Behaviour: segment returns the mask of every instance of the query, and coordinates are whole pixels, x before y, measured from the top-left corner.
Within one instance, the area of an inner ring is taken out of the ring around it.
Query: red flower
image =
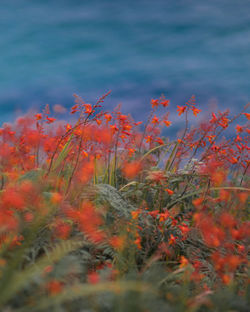
[[[46,117],[47,121],[48,124],[52,123],[57,119],[49,117],[48,116]]]
[[[165,190],[170,196],[174,194],[175,193],[171,190],[167,188]]]
[[[141,162],[139,161],[132,161],[134,162],[126,163],[122,170],[123,173],[126,178],[131,179],[133,178],[141,171],[142,167]]]
[[[172,122],[167,120],[163,120],[163,123],[167,126],[165,127],[169,127],[172,123]]]
[[[193,115],[196,116],[197,116],[197,113],[198,115],[201,111],[201,110],[194,107],[193,109],[192,107]]]
[[[160,103],[163,107],[167,107],[169,105],[170,101],[168,100],[162,100],[164,101],[160,101],[162,102]]]
[[[157,99],[153,99],[152,98],[151,103],[152,108],[157,107],[159,104],[159,100]]]
[[[179,116],[183,114],[186,110],[186,106],[178,106],[177,104],[177,111]]]
[[[87,279],[90,284],[97,284],[99,282],[100,278],[97,272],[92,272],[87,275]]]
[[[35,114],[36,120],[41,120],[42,118],[42,114],[38,113],[40,114],[36,114],[36,116]]]
[[[52,281],[48,283],[46,289],[47,287],[48,293],[49,291],[50,295],[54,295],[58,294],[62,291],[63,287],[63,286],[62,282],[56,280],[52,280]]]

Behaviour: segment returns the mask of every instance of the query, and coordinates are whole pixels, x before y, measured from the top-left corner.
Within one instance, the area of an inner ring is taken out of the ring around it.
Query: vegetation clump
[[[200,114],[194,95],[184,106],[177,106],[178,118],[184,118],[184,129],[172,140],[163,135],[171,125],[169,109],[170,101],[163,96],[151,101],[151,112],[146,123],[136,122],[128,115],[124,115],[119,106],[112,112],[104,112],[101,105],[108,94],[104,94],[94,105],[86,103],[77,94],[70,114],[77,119],[69,124],[52,117],[48,104],[43,112],[18,118],[14,124],[3,124],[0,132],[0,311],[7,311],[87,311],[249,311],[249,264],[248,249],[250,229],[248,208],[249,138],[249,122],[250,114],[246,112],[248,105],[238,115],[231,117],[229,111],[213,113],[194,127],[190,125],[190,115],[196,117]],[[56,113],[65,111],[56,104]],[[235,125],[236,120],[242,124]]]

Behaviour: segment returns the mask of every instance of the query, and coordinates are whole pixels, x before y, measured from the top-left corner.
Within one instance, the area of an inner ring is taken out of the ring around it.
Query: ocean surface
[[[74,104],[73,93],[77,93],[87,102],[94,103],[97,98],[111,89],[111,95],[105,100],[105,110],[112,109],[117,103],[122,103],[124,112],[130,112],[136,117],[142,118],[150,109],[150,98],[159,97],[163,92],[170,101],[172,111],[178,105],[184,104],[192,94],[196,95],[198,105],[205,111],[216,106],[220,109],[228,108],[237,113],[250,99],[250,0],[98,0],[0,0],[0,122],[12,121],[18,116],[31,108],[39,110],[47,103],[51,105],[61,104],[68,108]]]

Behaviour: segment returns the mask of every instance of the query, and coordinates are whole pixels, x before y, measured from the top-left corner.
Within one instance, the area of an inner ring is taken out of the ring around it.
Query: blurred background
[[[70,108],[74,103],[73,93],[78,93],[86,102],[94,103],[97,98],[111,89],[111,95],[105,100],[105,109],[109,110],[121,102],[125,113],[130,112],[138,119],[143,118],[150,109],[150,100],[163,94],[171,101],[171,109],[175,110],[176,105],[183,105],[192,94],[196,95],[198,105],[205,111],[216,106],[220,109],[229,108],[237,113],[250,99],[250,0],[92,0],[0,0],[0,122],[11,121],[32,107],[39,110],[47,103],[51,105],[59,104]]]

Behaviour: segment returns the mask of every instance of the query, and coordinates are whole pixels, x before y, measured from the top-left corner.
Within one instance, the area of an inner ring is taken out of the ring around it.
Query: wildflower
[[[62,282],[61,282],[57,280],[53,280],[49,282],[46,286],[47,289],[50,295],[54,295],[58,294],[62,292],[63,286]]]
[[[132,219],[136,220],[136,218],[137,220],[139,216],[141,211],[138,209],[134,211],[131,211]]]
[[[244,192],[240,192],[238,195],[239,200],[243,205],[247,200],[249,195],[247,194],[249,193]]]
[[[236,126],[236,131],[239,133],[243,132],[243,127],[239,125]]]
[[[168,127],[173,123],[171,121],[167,120],[163,120],[163,122],[167,128]]]
[[[119,131],[119,128],[115,125],[110,125],[110,129],[114,132],[112,133]]]
[[[88,157],[88,153],[87,152],[83,150],[82,152],[82,156],[86,158]]]
[[[106,120],[107,124],[110,120],[111,122],[112,116],[109,114],[104,114],[104,116]]]
[[[174,245],[176,242],[176,240],[177,238],[173,236],[173,234],[170,235],[169,243],[170,245]]]
[[[208,122],[212,123],[216,123],[218,120],[218,119],[215,114],[215,113],[212,112],[212,119]]]
[[[63,221],[60,220],[59,223],[58,221],[54,228],[55,237],[63,240],[66,240],[69,236],[71,232],[71,226]]]
[[[88,236],[90,240],[94,242],[95,243],[97,243],[101,241],[105,238],[105,233],[99,229],[103,222],[101,217],[99,213],[96,210],[94,206],[91,202],[87,201],[82,204],[82,207],[80,211],[73,212],[73,214],[71,213],[73,220],[77,222],[80,230]]]
[[[237,164],[238,162],[238,160],[234,157],[232,157],[228,160],[233,164]]]
[[[188,259],[186,257],[182,256],[181,255],[180,264],[180,268],[186,267],[189,263]]]
[[[177,111],[179,116],[183,114],[186,110],[186,106],[178,106],[177,104]]]
[[[250,119],[250,113],[243,113],[246,117],[249,121]]]
[[[242,260],[240,256],[234,255],[229,255],[227,258],[227,266],[229,270],[229,271],[234,272],[237,268],[242,262]]]
[[[35,117],[37,121],[42,119],[42,114],[40,113],[38,114],[36,114]]]
[[[129,153],[129,156],[132,156],[135,152],[136,150],[134,148],[130,148],[128,149]]]
[[[209,143],[212,143],[214,140],[216,136],[214,135],[209,135],[207,136]]]
[[[119,114],[121,115],[119,115],[119,119],[121,122],[125,122],[127,120],[128,116],[126,115]]]
[[[147,143],[153,142],[151,141],[153,140],[152,136],[147,136],[146,138],[145,136],[146,142]]]
[[[125,177],[129,179],[131,179],[135,177],[141,170],[142,169],[142,165],[140,161],[132,161],[134,162],[127,163],[123,166],[122,171]]]
[[[228,127],[229,119],[223,116],[222,116],[218,124],[223,128],[226,129]]]
[[[169,105],[170,101],[168,100],[163,100],[159,103],[164,107],[167,107]]]
[[[100,278],[97,272],[92,272],[87,275],[87,279],[88,283],[93,284],[97,284],[99,282]]]
[[[153,117],[151,122],[154,124],[158,124],[159,122],[159,121],[158,117],[155,116]]]
[[[125,244],[125,237],[117,236],[113,236],[110,240],[110,245],[114,248],[118,250],[122,250]]]
[[[236,225],[236,222],[233,216],[226,212],[224,212],[220,217],[221,224],[225,227],[232,228]]]
[[[201,110],[196,108],[192,108],[193,115],[196,116],[197,116],[197,113],[198,115],[201,111]]]
[[[159,104],[159,100],[157,99],[151,99],[151,104],[152,108],[157,107]]]
[[[10,209],[23,210],[25,205],[25,201],[23,196],[17,191],[15,189],[9,188],[3,192],[2,199],[2,203],[5,208],[6,209]]]
[[[223,190],[220,190],[220,192],[219,196],[220,200],[225,201],[229,201],[231,199],[231,195],[229,191],[225,190],[221,189]]]
[[[54,122],[56,119],[55,118],[47,117],[49,116],[46,117],[47,121],[45,121],[49,124]]]
[[[71,114],[73,114],[77,112],[78,110],[79,105],[77,104],[73,106],[72,106],[71,110]]]
[[[159,216],[159,221],[162,222],[163,222],[168,219],[170,215],[168,211],[163,212],[165,213],[161,213],[157,216]]]
[[[225,285],[229,285],[231,282],[231,278],[228,274],[224,274],[222,277],[222,280]]]
[[[33,221],[34,217],[34,215],[30,212],[26,212],[24,215],[24,220],[29,223]]]
[[[90,104],[85,104],[83,105],[85,109],[85,112],[83,113],[87,114],[91,114],[95,111],[92,109],[92,105]]]
[[[72,129],[72,125],[71,125],[67,123],[65,127],[67,132],[68,132]]]
[[[164,143],[164,141],[159,137],[155,139],[155,143],[156,142],[161,145],[165,144]]]
[[[138,247],[136,248],[141,249],[142,248],[141,243],[141,238],[139,236],[134,240],[134,244]]]
[[[54,193],[52,193],[51,198],[51,202],[54,204],[58,204],[60,203],[62,199],[62,195],[60,193],[56,192]]]
[[[12,238],[11,247],[15,246],[19,246],[21,245],[23,240],[24,240],[24,237],[21,235],[15,235],[13,239]]]
[[[175,193],[171,190],[167,188],[164,190],[171,196]]]

